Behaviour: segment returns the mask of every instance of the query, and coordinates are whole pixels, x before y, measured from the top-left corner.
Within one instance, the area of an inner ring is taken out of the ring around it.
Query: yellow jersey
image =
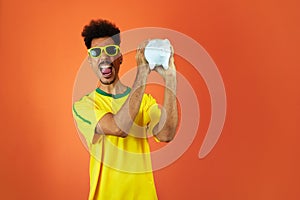
[[[150,149],[147,138],[151,137],[152,130],[159,120],[161,112],[154,98],[148,94],[144,94],[139,111],[129,132],[126,138],[108,135],[102,135],[96,143],[92,143],[97,123],[106,113],[117,113],[128,97],[131,90],[129,87],[123,94],[112,95],[105,92],[98,88],[92,92],[73,104],[73,115],[80,133],[83,137],[90,154],[90,185],[89,200],[156,200],[157,196],[155,186],[152,169],[150,154]]]

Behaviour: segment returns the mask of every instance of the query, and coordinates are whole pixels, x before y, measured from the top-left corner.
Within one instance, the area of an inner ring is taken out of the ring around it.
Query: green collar
[[[120,94],[115,94],[117,95],[107,93],[104,91],[98,88],[97,87],[96,92],[102,95],[114,98],[115,99],[121,98],[129,94],[131,90],[128,86],[126,90],[124,93]]]

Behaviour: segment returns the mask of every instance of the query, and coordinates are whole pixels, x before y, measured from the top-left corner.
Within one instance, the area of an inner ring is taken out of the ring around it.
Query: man
[[[120,82],[118,74],[123,57],[120,51],[120,30],[108,20],[92,20],[89,25],[85,26],[82,33],[89,55],[88,60],[100,83],[97,89],[73,104],[73,114],[79,129],[86,140],[91,154],[90,163],[90,188],[89,199],[112,200],[156,200],[157,196],[151,166],[150,151],[148,141],[149,134],[154,136],[155,139],[162,142],[169,142],[174,138],[178,121],[178,117],[176,99],[176,72],[173,55],[173,48],[169,62],[169,67],[166,71],[162,66],[158,66],[153,70],[162,76],[165,82],[165,92],[163,107],[163,112],[161,112],[154,98],[150,95],[144,93],[148,75],[151,71],[144,56],[144,49],[148,42],[143,42],[139,47],[136,54],[137,72],[132,88],[127,87]]]

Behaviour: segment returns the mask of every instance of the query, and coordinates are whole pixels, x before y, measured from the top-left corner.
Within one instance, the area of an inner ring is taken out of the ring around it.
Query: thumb
[[[165,71],[163,67],[161,66],[163,65],[158,65],[160,66],[156,66],[154,69],[155,71],[161,75],[164,75]]]

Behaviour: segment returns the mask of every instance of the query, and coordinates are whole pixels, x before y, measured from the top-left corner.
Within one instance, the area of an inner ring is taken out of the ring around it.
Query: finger
[[[164,68],[160,65],[161,66],[156,66],[154,69],[158,74],[163,75],[165,72]]]
[[[143,50],[137,50],[137,52],[135,56],[138,66],[140,65],[144,65],[148,64],[147,60],[146,60],[142,51]]]
[[[174,61],[174,49],[172,45],[170,46],[171,50],[171,54],[169,60],[169,68],[177,70],[176,69]]]
[[[147,39],[149,40],[145,40],[141,42],[138,46],[136,55],[136,59],[140,61],[140,63],[146,64],[148,63],[146,59],[145,58],[144,54],[145,48],[149,42],[151,40]]]
[[[145,40],[141,42],[138,46],[138,50],[144,50],[147,45],[149,41],[150,40]]]
[[[175,55],[174,54],[174,49],[172,45],[170,45],[171,52],[171,56]]]

